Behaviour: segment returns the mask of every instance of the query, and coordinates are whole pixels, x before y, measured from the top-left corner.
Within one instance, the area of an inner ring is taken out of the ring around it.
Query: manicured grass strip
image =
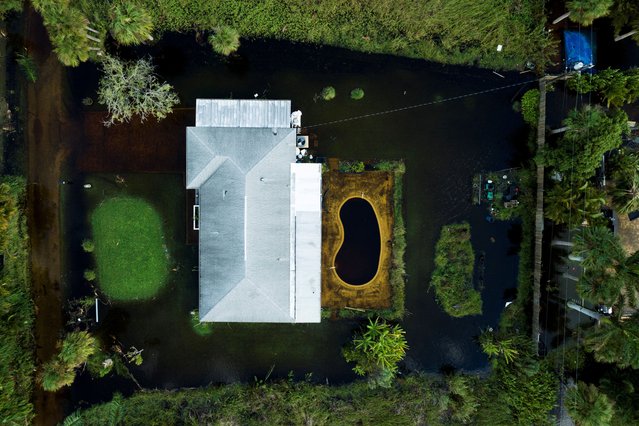
[[[0,274],[0,424],[30,424],[33,418],[34,412],[31,400],[34,380],[35,362],[34,357],[35,349],[33,329],[34,317],[34,307],[31,295],[31,284],[28,263],[28,240],[25,211],[25,182],[23,178],[13,177],[2,177],[0,184],[0,250],[3,260]]]
[[[156,210],[148,203],[140,199],[125,197],[116,197],[104,201],[96,208],[91,217],[93,232],[99,284],[102,291],[109,297],[115,300],[129,301],[147,299],[154,296],[165,283],[168,269],[168,260],[164,249],[161,219]]]
[[[432,276],[431,284],[435,289],[437,300],[448,314],[454,317],[482,314],[482,302],[480,293],[473,288],[472,279],[474,264],[474,254],[470,240],[470,225],[465,222],[460,224],[447,225],[443,227],[436,246],[435,263],[435,269]]]

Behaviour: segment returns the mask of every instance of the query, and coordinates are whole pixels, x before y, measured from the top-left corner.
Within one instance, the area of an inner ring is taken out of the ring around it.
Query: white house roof
[[[284,115],[288,124],[290,113],[290,101],[260,101],[198,100],[196,114],[200,117],[200,108],[228,112],[221,127],[200,125],[187,128],[186,188],[198,190],[200,207],[199,224],[199,311],[201,321],[222,322],[320,322],[321,170],[320,164],[294,164],[296,130],[282,124]],[[255,118],[261,126],[249,127],[245,113]],[[211,119],[198,122],[220,124],[220,120]],[[287,104],[286,114],[274,113]]]

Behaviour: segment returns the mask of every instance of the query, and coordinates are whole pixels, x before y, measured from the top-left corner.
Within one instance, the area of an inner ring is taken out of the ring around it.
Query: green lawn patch
[[[162,229],[162,224],[159,214],[149,203],[140,199],[125,197],[116,197],[105,200],[94,211],[91,217],[97,267],[97,276],[100,287],[104,294],[115,300],[129,301],[147,299],[154,296],[165,283],[168,270],[168,260],[165,252]]]
[[[473,288],[472,281],[474,262],[474,254],[470,240],[470,225],[465,222],[460,224],[445,225],[442,229],[439,240],[436,245],[435,264],[435,269],[432,276],[431,284],[435,289],[437,300],[448,314],[454,317],[482,314],[482,300],[479,292]]]

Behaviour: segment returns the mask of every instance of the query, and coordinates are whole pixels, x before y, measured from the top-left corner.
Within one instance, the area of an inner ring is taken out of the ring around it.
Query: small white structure
[[[312,163],[296,164],[296,129],[291,127],[290,100],[204,100],[198,99],[196,106],[196,126],[187,128],[186,188],[197,190],[199,203],[199,315],[202,322],[243,322],[310,323],[320,322],[321,270],[321,165]]]
[[[301,127],[301,122],[302,112],[298,110],[291,113],[291,126],[295,128],[297,128]]]

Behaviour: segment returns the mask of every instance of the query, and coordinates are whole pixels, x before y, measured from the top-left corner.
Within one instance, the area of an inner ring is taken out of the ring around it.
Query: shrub
[[[336,89],[332,86],[328,86],[323,88],[320,94],[321,98],[326,101],[329,101],[335,98],[336,94]]]
[[[524,121],[531,126],[537,126],[538,119],[539,113],[539,105],[540,93],[538,89],[531,89],[524,93],[521,100],[521,111]]]
[[[111,33],[116,40],[121,44],[128,45],[141,43],[147,40],[152,40],[151,33],[153,29],[153,23],[151,15],[145,9],[135,2],[126,1],[115,5],[112,10],[110,23],[111,27]]]
[[[365,169],[365,164],[361,161],[340,161],[339,166],[339,171],[345,173],[362,173]]]
[[[437,299],[447,313],[452,316],[458,317],[481,314],[482,310],[482,302],[480,293],[473,288],[472,279],[475,258],[470,240],[470,226],[466,222],[459,224],[447,225],[443,227],[436,246],[435,261],[435,269],[432,276],[431,284],[435,289]]]
[[[61,351],[52,359],[43,365],[40,377],[40,381],[44,390],[49,391],[56,391],[63,387],[73,383],[75,376],[75,369],[86,363],[88,359],[97,349],[97,342],[95,338],[86,331],[68,333],[63,341],[57,343]]]
[[[90,282],[94,281],[96,278],[96,272],[92,269],[88,269],[84,271],[83,275],[84,279],[85,279]]]
[[[82,247],[84,251],[88,253],[92,253],[94,251],[95,247],[95,245],[93,241],[89,239],[84,239],[82,242]]]
[[[240,45],[240,41],[239,32],[233,28],[226,26],[222,26],[216,30],[215,34],[211,35],[208,40],[214,51],[221,55],[227,56],[236,51]]]
[[[190,319],[191,325],[195,333],[202,336],[210,335],[213,331],[213,324],[211,323],[201,322],[199,316],[199,312],[197,309],[190,312]]]
[[[360,88],[356,88],[352,90],[350,94],[351,99],[356,100],[361,100],[364,96],[364,90]]]
[[[403,359],[408,346],[404,336],[405,332],[399,325],[392,326],[376,317],[375,321],[370,319],[365,331],[355,336],[351,344],[342,351],[347,362],[357,363],[353,370],[356,374],[363,376],[369,376],[369,382],[372,387],[390,387],[391,383],[397,372],[397,363]]]
[[[20,53],[16,55],[16,60],[22,72],[25,76],[28,81],[34,83],[37,79],[37,67],[35,62],[31,56],[27,54],[22,54]]]

